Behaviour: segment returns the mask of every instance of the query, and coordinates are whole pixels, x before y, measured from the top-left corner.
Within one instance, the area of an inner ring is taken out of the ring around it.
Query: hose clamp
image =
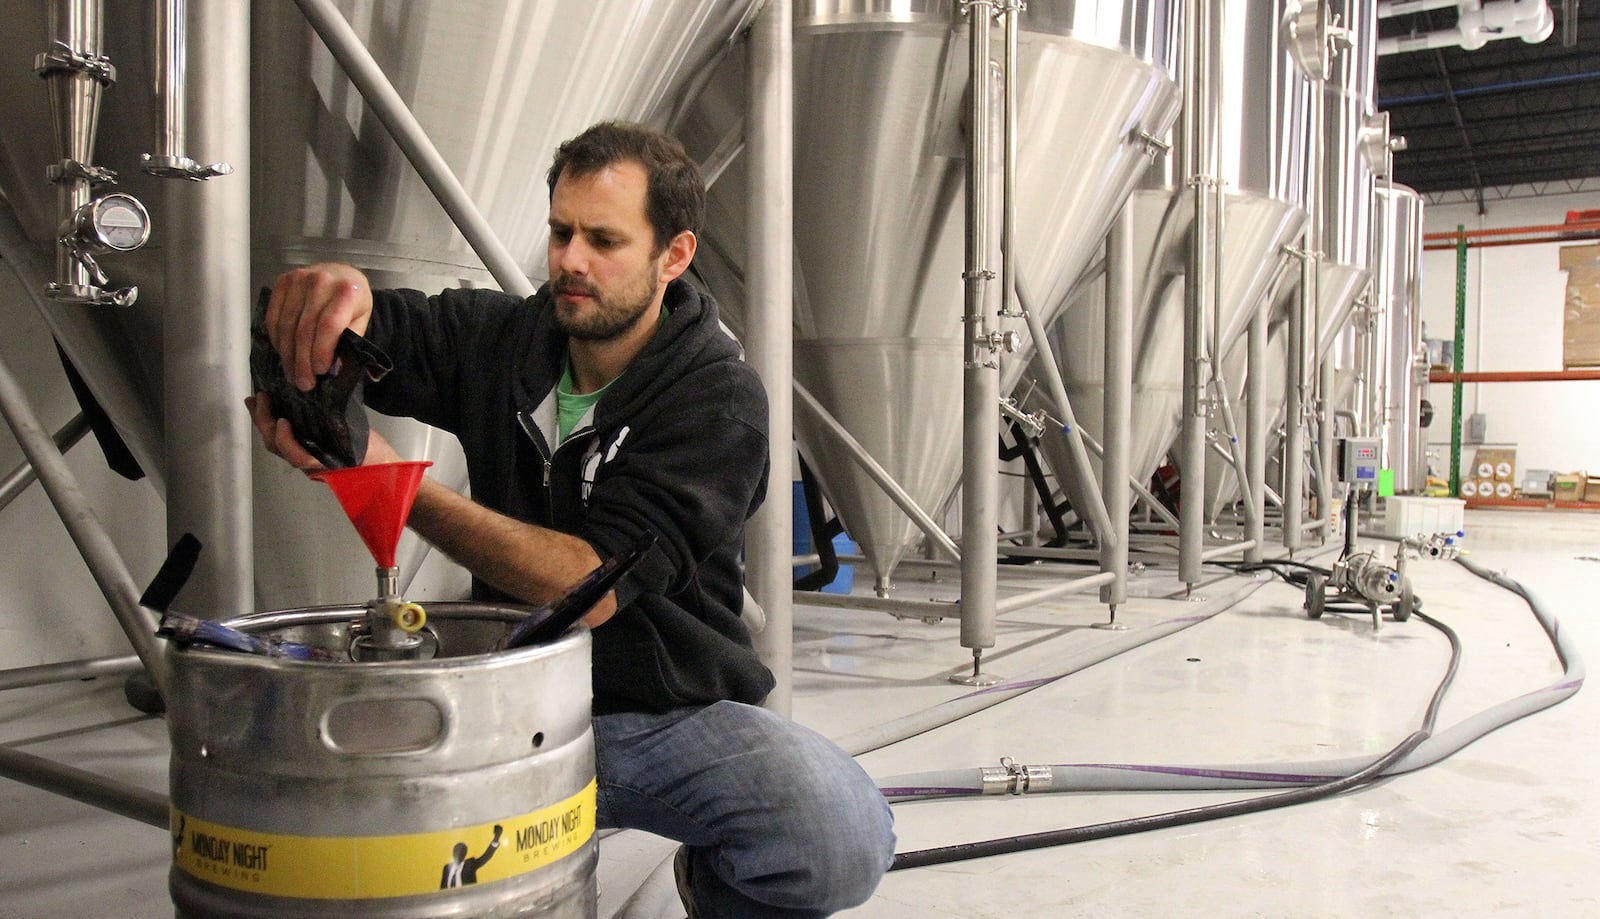
[[[194,181],[202,181],[215,177],[231,175],[234,167],[225,162],[203,165],[186,156],[170,156],[147,154],[142,154],[140,158],[142,171],[159,178],[167,178]]]
[[[46,167],[46,176],[48,181],[54,184],[66,182],[83,181],[91,185],[116,184],[116,172],[108,168],[67,159],[55,164],[51,164]]]
[[[983,795],[1004,794],[1021,795],[1031,792],[1047,792],[1053,788],[1053,771],[1048,765],[1020,765],[1010,756],[1001,757],[1000,767],[982,767],[980,771]]]
[[[91,55],[80,53],[61,41],[55,41],[50,50],[36,54],[34,72],[43,78],[56,73],[84,73],[104,86],[116,83],[116,68],[105,55]]]

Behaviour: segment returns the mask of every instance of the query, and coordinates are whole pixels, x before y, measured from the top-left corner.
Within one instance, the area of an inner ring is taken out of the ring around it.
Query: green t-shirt
[[[563,373],[557,387],[558,429],[558,444],[564,442],[609,386],[610,382],[594,392],[583,394],[575,394],[571,392],[573,385],[571,374],[570,361],[565,361]]]

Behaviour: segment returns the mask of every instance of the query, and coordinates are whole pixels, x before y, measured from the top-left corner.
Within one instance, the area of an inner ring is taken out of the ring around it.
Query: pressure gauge
[[[123,252],[138,249],[146,243],[150,235],[151,223],[148,213],[138,200],[126,193],[110,193],[90,202],[80,213],[79,232],[92,245],[98,248]]]

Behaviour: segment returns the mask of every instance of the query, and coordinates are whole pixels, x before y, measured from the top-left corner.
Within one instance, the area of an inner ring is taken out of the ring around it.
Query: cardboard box
[[[1577,502],[1583,499],[1587,486],[1587,476],[1582,472],[1566,474],[1557,474],[1552,481],[1552,487],[1553,499],[1559,503]]]
[[[1586,484],[1583,497],[1583,501],[1600,503],[1600,477],[1595,477],[1591,476],[1586,478]]]
[[[1476,450],[1470,474],[1479,479],[1488,479],[1494,482],[1514,482],[1516,469],[1516,447],[1481,447]]]
[[[1563,320],[1563,364],[1566,369],[1600,366],[1600,244],[1563,247],[1560,251],[1560,268],[1568,273]]]

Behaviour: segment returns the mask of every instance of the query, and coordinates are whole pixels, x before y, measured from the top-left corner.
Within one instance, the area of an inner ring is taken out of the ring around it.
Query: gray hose
[[[1358,773],[1374,764],[1372,755],[1336,759],[1259,765],[1243,764],[1208,765],[1058,764],[1049,766],[1051,780],[1047,788],[1037,788],[1033,791],[1155,791],[1261,789],[1319,784]],[[1515,580],[1480,567],[1462,557],[1455,560],[1474,574],[1522,597],[1547,635],[1564,670],[1561,678],[1542,689],[1506,700],[1429,737],[1380,773],[1385,776],[1401,774],[1434,764],[1500,727],[1564,701],[1579,690],[1585,678],[1584,666],[1575,647],[1536,594]],[[982,793],[982,767],[893,776],[880,780],[879,785],[892,800],[961,796]]]

